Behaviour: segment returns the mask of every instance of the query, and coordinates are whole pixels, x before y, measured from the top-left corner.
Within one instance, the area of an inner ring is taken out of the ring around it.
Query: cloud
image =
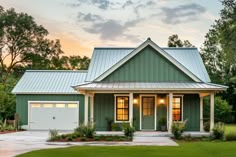
[[[99,15],[93,14],[90,13],[86,14],[79,12],[78,13],[77,17],[79,21],[92,22],[101,21],[105,20]]]
[[[77,0],[77,1],[73,3],[69,3],[69,6],[74,7],[78,7],[82,5],[82,4],[93,5],[94,5],[103,10],[107,10],[108,8],[114,4],[114,3],[108,0]]]
[[[99,34],[101,39],[104,40],[115,40],[119,38],[125,38],[131,41],[136,41],[134,42],[140,41],[137,36],[132,35],[126,32],[130,29],[129,28],[136,26],[141,20],[142,19],[140,19],[129,21],[123,24],[123,25],[118,21],[110,19],[111,20],[109,20],[102,22],[97,22],[93,23],[90,27],[87,27],[83,28],[86,32],[94,34]]]
[[[164,23],[169,24],[178,24],[184,22],[195,20],[196,20],[199,18],[196,16],[202,13],[206,12],[206,9],[202,6],[198,4],[192,3],[193,4],[181,5],[172,8],[168,7],[162,7],[161,9],[162,11],[161,15],[164,15],[164,18],[162,20]],[[153,14],[153,16],[160,16],[160,14]]]
[[[131,6],[135,3],[134,2],[130,0],[126,1],[122,6],[122,8],[127,8],[125,7]]]

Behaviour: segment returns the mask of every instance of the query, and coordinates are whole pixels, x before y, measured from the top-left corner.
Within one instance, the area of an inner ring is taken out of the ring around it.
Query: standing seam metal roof
[[[84,83],[87,72],[88,71],[83,71],[79,70],[75,71],[67,70],[27,70],[17,84],[12,91],[12,93],[17,94],[34,94],[38,93],[43,94],[80,94],[72,88],[71,85]]]

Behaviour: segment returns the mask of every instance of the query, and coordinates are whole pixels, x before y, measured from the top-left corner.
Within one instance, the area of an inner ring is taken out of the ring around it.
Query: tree
[[[168,47],[195,47],[195,46],[191,44],[189,40],[183,40],[185,41],[180,40],[177,34],[176,34],[169,36],[168,41]]]
[[[221,11],[220,15],[220,19],[216,20],[212,27],[206,35],[204,45],[202,49],[201,50],[202,57],[208,71],[210,75],[212,81],[218,83],[227,83],[230,79],[232,77],[236,76],[236,61],[235,63],[236,57],[236,26],[236,1],[234,0],[223,0],[222,3],[224,7]]]
[[[216,122],[230,122],[231,120],[231,116],[233,111],[232,110],[232,106],[229,105],[227,101],[222,99],[222,97],[218,96],[216,96],[215,99],[214,117]],[[210,113],[210,108],[209,97],[208,97],[204,99],[204,119],[208,119],[209,121]]]
[[[22,65],[31,69],[53,69],[56,67],[52,63],[53,58],[60,58],[60,55],[64,53],[61,49],[60,41],[58,40],[53,41],[46,38],[48,31],[42,26],[37,24],[32,17],[25,13],[16,13],[14,9],[5,10],[0,6],[0,82],[4,85],[16,66]]]
[[[210,76],[212,82],[217,83],[224,84],[229,87],[225,93],[221,94],[224,99],[228,101],[233,107],[234,111],[236,111],[236,89],[235,88],[236,84],[233,80],[236,76],[236,46],[236,0],[223,0],[222,2],[223,8],[220,13],[220,19],[216,20],[207,34],[206,34],[204,43],[201,49],[201,54],[205,65]],[[235,113],[235,121],[236,119],[236,112]]]

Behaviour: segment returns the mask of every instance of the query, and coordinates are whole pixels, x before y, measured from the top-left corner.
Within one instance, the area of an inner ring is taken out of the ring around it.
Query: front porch
[[[152,134],[153,131],[157,131],[156,132],[155,136],[169,135],[171,132],[171,128],[173,121],[182,121],[187,120],[187,131],[195,131],[189,133],[193,134],[197,132],[203,132],[203,98],[206,96],[210,96],[210,128],[212,129],[214,125],[214,93],[182,93],[178,92],[160,93],[139,93],[135,92],[125,93],[102,93],[97,91],[96,93],[85,93],[84,114],[84,124],[88,124],[88,122],[94,122],[96,125],[97,131],[108,131],[107,119],[113,119],[113,123],[121,126],[122,123],[129,123],[134,126],[135,126],[136,130],[143,132],[137,132],[137,134],[142,134],[145,130],[148,134]],[[162,127],[160,123],[162,118],[166,118],[165,130],[168,132],[160,132]],[[120,110],[119,106],[123,106]]]
[[[171,127],[174,121],[183,121],[187,120],[186,131],[194,131],[203,132],[203,97],[210,96],[210,131],[214,126],[214,97],[215,93],[225,90],[227,87],[210,83],[194,82],[185,83],[177,82],[179,83],[167,82],[91,82],[75,86],[74,89],[85,95],[84,112],[84,123],[88,125],[88,122],[95,122],[98,131],[107,131],[106,118],[113,119],[113,122],[117,124],[125,122],[135,126],[136,130],[143,131],[160,131],[161,126],[160,125],[162,118],[165,123],[166,131],[171,132]]]

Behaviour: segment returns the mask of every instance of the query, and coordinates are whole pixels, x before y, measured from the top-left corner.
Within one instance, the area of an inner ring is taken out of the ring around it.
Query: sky
[[[137,47],[149,37],[157,44],[162,47],[167,47],[168,36],[175,34],[178,34],[180,39],[184,40],[188,40],[194,45],[199,48],[201,47],[204,41],[204,37],[215,20],[219,18],[219,14],[222,6],[219,0],[0,0],[0,5],[6,9],[13,8],[18,12],[24,12],[34,17],[35,21],[39,24],[44,26],[49,32],[49,39],[60,39],[64,51],[66,55],[78,55],[91,57],[92,53],[94,47]]]

